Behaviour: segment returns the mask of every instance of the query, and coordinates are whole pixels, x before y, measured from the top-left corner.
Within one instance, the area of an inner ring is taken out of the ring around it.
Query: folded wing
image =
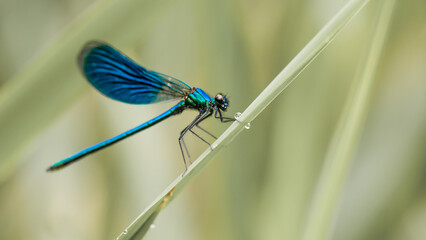
[[[148,70],[132,61],[132,60],[107,44],[101,42],[93,41],[86,44],[80,53],[78,59],[79,67],[91,84],[103,94],[113,99],[123,102],[133,104],[148,104],[182,98],[185,93],[189,91],[191,87],[179,80],[163,74]]]

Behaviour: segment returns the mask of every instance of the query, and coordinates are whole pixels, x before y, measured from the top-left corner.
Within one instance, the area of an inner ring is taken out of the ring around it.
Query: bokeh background
[[[148,68],[176,77],[211,94],[222,92],[230,95],[231,103],[228,115],[243,111],[281,70],[347,1],[341,0],[266,1],[240,0],[197,1],[193,0],[174,1],[134,0],[119,1],[45,0],[0,0],[0,239],[114,239],[184,170],[177,140],[179,133],[195,116],[197,112],[186,112],[121,142],[59,172],[46,173],[45,169],[51,164],[84,148],[129,129],[165,111],[172,103],[143,106],[129,105],[107,99],[91,87],[77,69],[76,56],[86,41],[96,39],[108,42]],[[379,6],[378,1],[372,0],[302,74],[252,123],[252,127],[241,134],[204,169],[194,180],[157,218],[145,239],[298,239],[305,219],[327,148],[351,86],[357,77],[366,55]],[[332,239],[425,239],[426,231],[426,1],[422,0],[397,1],[387,40],[377,72],[369,111],[342,198]],[[208,147],[189,135],[187,140],[193,159]],[[212,119],[202,125],[218,136],[228,126]]]

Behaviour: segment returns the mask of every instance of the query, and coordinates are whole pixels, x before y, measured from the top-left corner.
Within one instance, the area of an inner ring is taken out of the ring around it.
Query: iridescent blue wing
[[[105,43],[93,41],[86,44],[84,48],[82,49],[78,58],[79,67],[91,84],[103,94],[113,99],[127,103],[134,104],[147,104],[182,98],[192,88],[185,83],[177,79],[160,73],[148,70],[137,64],[114,48]]]

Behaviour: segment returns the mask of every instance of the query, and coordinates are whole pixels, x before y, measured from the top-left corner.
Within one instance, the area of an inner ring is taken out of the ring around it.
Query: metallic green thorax
[[[190,108],[203,109],[203,106],[207,107],[215,104],[215,100],[212,98],[200,88],[193,88],[188,94],[185,99],[185,104]]]

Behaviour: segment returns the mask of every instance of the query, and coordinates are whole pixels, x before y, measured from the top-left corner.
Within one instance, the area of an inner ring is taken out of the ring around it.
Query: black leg
[[[191,164],[190,155],[186,145],[183,138],[188,131],[195,135],[197,137],[210,146],[212,145],[192,130],[195,126],[212,137],[216,139],[217,139],[214,135],[209,132],[198,125],[200,123],[204,120],[211,116],[213,113],[210,109],[206,111],[199,114],[186,128],[182,130],[179,139],[179,144],[181,152],[184,162],[185,166],[185,170],[182,175],[183,176],[186,172],[188,168],[186,161],[185,155],[183,149],[185,149],[186,154]],[[215,112],[214,117],[221,120],[221,122],[229,122],[237,120],[234,118],[224,117],[219,109],[216,109]],[[219,112],[219,116],[217,115]]]
[[[197,124],[195,126],[201,130],[209,135],[215,139],[217,139],[217,137],[216,137],[212,134],[203,128],[201,127]]]
[[[205,111],[207,112],[201,113],[184,129],[183,131],[182,129],[178,142],[179,140],[179,144],[184,162],[185,166],[185,170],[182,175],[184,175],[188,168],[187,165],[186,160],[182,146],[183,145],[187,153],[188,158],[191,158],[190,157],[189,152],[183,139],[184,135],[189,131],[193,133],[198,137],[209,145],[211,145],[198,135],[193,132],[192,129],[195,125],[199,123],[203,120],[204,120],[211,115],[211,112],[209,111]],[[189,159],[190,163],[192,163],[193,162]]]
[[[192,164],[191,157],[185,142],[183,137],[181,140],[181,141],[184,148],[187,156],[188,156],[188,161],[189,159],[190,164]]]
[[[181,139],[179,139],[179,144],[182,156],[183,156],[184,166],[185,164],[185,170],[182,175],[183,176],[187,170],[188,169],[184,153],[182,148]]]
[[[201,122],[210,117],[213,113],[214,112],[210,112],[207,114],[196,123],[195,126],[215,139],[217,139],[217,137],[216,137],[212,134],[200,126],[199,125]],[[194,136],[195,135],[204,141],[204,139],[203,139],[196,134],[194,132]]]
[[[197,137],[210,146],[210,143],[196,133],[192,130],[194,126],[198,127],[199,128],[210,135],[211,136],[215,138],[212,134],[208,132],[199,126],[197,125],[200,123],[204,120],[211,116],[212,114],[212,112],[208,111],[207,112],[201,113],[199,119],[194,120],[188,127],[188,131],[189,131],[195,135]]]
[[[211,144],[196,133],[191,129],[188,130],[204,142],[210,146]]]
[[[185,170],[182,175],[183,176],[187,170],[188,168],[186,161],[185,155],[183,150],[182,145],[183,145],[187,153],[189,159],[189,157],[190,157],[185,143],[184,142],[183,138],[184,136],[190,128],[192,128],[194,124],[196,124],[202,116],[202,114],[199,114],[193,121],[190,125],[189,125],[183,130],[181,132],[180,136],[178,140],[181,152],[185,166]],[[192,163],[191,160],[190,162]]]
[[[223,117],[221,111],[218,109],[216,109],[214,116],[217,120],[218,119],[222,120],[220,121],[224,123],[228,122],[232,122],[236,120],[235,118],[225,117]],[[219,113],[219,116],[217,116],[217,113]]]

